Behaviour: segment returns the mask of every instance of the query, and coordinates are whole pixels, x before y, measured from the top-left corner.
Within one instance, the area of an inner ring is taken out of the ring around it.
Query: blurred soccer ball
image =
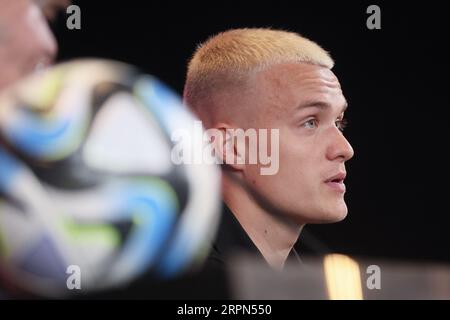
[[[101,60],[80,60],[57,66],[23,81],[0,96],[0,272],[3,280],[21,289],[41,295],[60,296],[70,292],[67,286],[73,272],[80,276],[81,291],[111,288],[124,284],[147,272],[158,277],[171,277],[187,270],[204,259],[217,226],[219,203],[219,174],[216,167],[204,164],[190,165],[173,165],[170,155],[173,144],[170,138],[172,132],[192,125],[194,119],[185,109],[176,95],[154,77],[143,75],[130,66],[116,62]]]

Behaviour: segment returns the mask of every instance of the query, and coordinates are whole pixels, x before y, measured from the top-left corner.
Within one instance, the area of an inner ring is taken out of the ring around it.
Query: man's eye
[[[309,129],[312,129],[317,127],[317,120],[315,119],[311,119],[307,121],[302,125],[305,127]]]
[[[344,131],[345,127],[346,128],[348,124],[348,120],[346,119],[340,119],[335,122],[336,127],[341,131]]]

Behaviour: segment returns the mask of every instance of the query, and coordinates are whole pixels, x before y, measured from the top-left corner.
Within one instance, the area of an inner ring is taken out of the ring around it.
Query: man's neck
[[[266,261],[275,269],[282,269],[294,245],[299,238],[302,226],[290,221],[288,221],[268,212],[263,208],[243,189],[238,191],[241,187],[234,185],[232,190],[227,186],[224,193],[224,200],[227,205],[257,248],[262,254]]]

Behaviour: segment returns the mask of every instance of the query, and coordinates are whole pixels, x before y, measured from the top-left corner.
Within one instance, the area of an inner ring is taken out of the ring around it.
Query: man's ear
[[[237,138],[235,134],[235,128],[223,123],[220,123],[214,126],[214,138],[211,138],[211,142],[215,151],[216,156],[218,159],[219,163],[226,165],[235,170],[240,171],[244,170],[245,164],[245,150],[241,150],[237,144]]]

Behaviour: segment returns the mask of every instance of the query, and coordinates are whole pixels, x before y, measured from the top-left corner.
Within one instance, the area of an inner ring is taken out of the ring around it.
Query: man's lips
[[[329,178],[330,179],[325,180],[325,184],[335,190],[339,192],[343,193],[346,191],[346,187],[345,186],[344,181],[346,177],[346,172],[339,172],[339,173]]]

